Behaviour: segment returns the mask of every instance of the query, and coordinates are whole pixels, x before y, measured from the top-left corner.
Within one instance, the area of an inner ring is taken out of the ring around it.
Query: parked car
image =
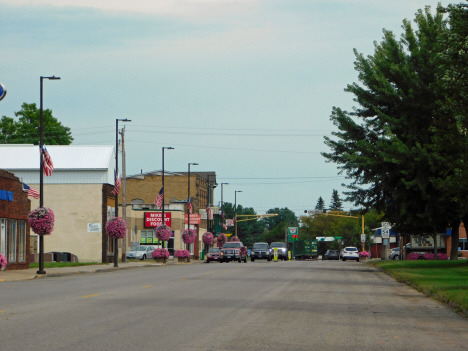
[[[400,258],[400,248],[398,247],[391,249],[388,258],[392,260],[399,260]]]
[[[221,253],[221,249],[219,248],[210,248],[207,254],[207,261],[205,262],[209,263],[212,261],[220,261]]]
[[[261,243],[254,243],[253,247],[251,250],[251,262],[254,262],[256,258],[257,259],[267,259],[267,261],[271,261],[272,257],[269,244],[264,242],[259,242]]]
[[[126,258],[133,259],[139,259],[141,260],[152,259],[152,252],[157,248],[154,246],[146,246],[142,245],[137,247],[126,253]]]
[[[270,249],[271,257],[274,257],[274,248],[277,248],[278,255],[278,259],[287,260],[288,258],[288,254],[286,244],[283,242],[274,242],[270,244]]]
[[[322,256],[322,260],[339,260],[339,254],[338,250],[327,250],[325,254],[323,255]]]
[[[357,248],[355,247],[345,247],[341,252],[341,256],[343,261],[350,260],[356,260],[358,263],[359,261],[359,252]]]
[[[247,250],[245,250],[242,254],[240,249],[244,246],[242,242],[229,242],[225,243],[220,251],[220,262],[229,262],[235,260],[239,262],[244,261],[242,262],[247,262]]]

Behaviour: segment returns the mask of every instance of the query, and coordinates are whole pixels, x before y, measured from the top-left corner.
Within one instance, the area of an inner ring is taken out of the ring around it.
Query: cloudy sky
[[[24,102],[39,104],[40,76],[60,76],[60,81],[44,81],[44,108],[50,108],[57,119],[72,130],[75,145],[115,145],[115,119],[132,119],[126,125],[127,174],[160,170],[162,166],[161,148],[171,146],[176,149],[165,152],[165,169],[172,172],[187,171],[188,162],[200,163],[191,170],[216,171],[218,184],[224,182],[224,202],[234,202],[234,192],[238,190],[237,202],[245,207],[253,207],[259,214],[276,207],[287,207],[300,215],[304,210],[313,209],[320,195],[329,204],[333,189],[343,192],[344,177],[337,174],[337,165],[326,163],[320,152],[328,151],[322,139],[335,129],[329,118],[333,106],[351,109],[353,96],[343,91],[347,84],[357,81],[353,49],[365,54],[373,54],[373,42],[381,40],[383,27],[400,35],[402,19],[413,19],[415,11],[429,5],[434,9],[438,2],[430,0],[74,0],[0,0],[0,81],[8,90],[7,96],[0,103],[0,116],[14,116]],[[215,200],[220,201],[220,185]]]

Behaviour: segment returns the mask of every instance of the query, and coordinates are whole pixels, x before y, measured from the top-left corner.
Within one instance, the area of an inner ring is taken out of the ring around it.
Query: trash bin
[[[205,253],[205,249],[202,249],[202,251],[201,255],[200,260],[204,260]]]

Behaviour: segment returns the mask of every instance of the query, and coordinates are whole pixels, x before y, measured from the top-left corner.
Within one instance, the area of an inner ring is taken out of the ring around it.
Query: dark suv
[[[251,250],[251,262],[254,262],[256,258],[257,259],[266,259],[270,262],[272,260],[272,256],[270,252],[270,248],[268,244],[269,243],[254,243],[253,247]]]
[[[272,244],[271,242],[270,248],[271,256],[274,257],[274,248],[277,248],[278,255],[278,259],[287,260],[288,260],[288,253],[287,248],[284,242],[273,242]]]

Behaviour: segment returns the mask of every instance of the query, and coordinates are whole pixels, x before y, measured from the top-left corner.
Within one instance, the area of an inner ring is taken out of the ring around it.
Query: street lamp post
[[[116,139],[115,160],[115,168],[114,183],[114,187],[118,176],[118,122],[120,121],[127,122],[131,122],[131,120],[127,119],[116,119]],[[118,239],[114,237],[114,267],[118,267]],[[115,194],[115,212],[114,217],[118,217],[118,194],[119,193]]]
[[[39,207],[43,207],[43,159],[42,155],[43,141],[43,79],[54,80],[60,80],[60,77],[50,76],[52,77],[46,77],[40,76],[40,125],[39,129],[40,135],[40,143],[39,147],[40,153],[40,165],[39,169],[40,177],[40,194]],[[39,269],[36,274],[47,274],[44,270],[44,235],[39,235]]]
[[[165,225],[165,205],[164,198],[165,194],[164,183],[165,170],[164,169],[164,150],[166,149],[171,150],[175,149],[172,147],[162,147],[162,187],[163,191],[162,196],[162,225]],[[163,241],[163,248],[165,248],[165,245]],[[165,263],[165,259],[164,257],[164,261]]]
[[[190,166],[193,165],[198,165],[198,163],[188,163],[188,196],[187,200],[188,216],[188,223],[187,228],[189,233],[190,229],[190,217],[191,209],[190,209],[188,204],[191,203],[190,200]],[[190,253],[190,244],[186,244],[186,248]],[[187,260],[189,263],[190,261],[190,254]],[[192,204],[191,204],[192,206],[194,205]]]
[[[239,193],[243,191],[241,191],[235,191],[235,204],[234,208],[235,212],[235,235],[237,238],[237,193],[239,192]]]
[[[223,213],[224,215],[223,204],[223,185],[229,185],[229,183],[221,183],[221,210]]]

